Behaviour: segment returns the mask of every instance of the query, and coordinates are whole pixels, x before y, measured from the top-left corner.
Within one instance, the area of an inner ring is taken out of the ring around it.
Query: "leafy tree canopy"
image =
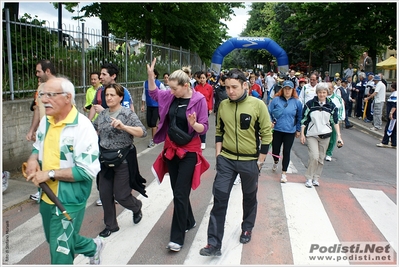
[[[242,34],[249,36],[269,37],[277,42],[287,52],[290,62],[310,61],[310,53],[312,58],[312,65],[323,66],[329,61],[344,60],[348,62],[353,62],[360,57],[363,51],[369,51],[369,55],[374,57],[387,49],[396,49],[397,35],[397,18],[396,14],[397,6],[395,2],[370,3],[314,2],[279,3],[253,3],[246,29]],[[256,52],[255,57],[262,53]]]
[[[117,37],[123,38],[127,32],[128,38],[133,38],[147,42],[151,39],[166,44],[177,47],[182,47],[197,53],[205,62],[210,60],[215,49],[227,38],[227,25],[221,22],[222,19],[228,21],[232,19],[231,16],[235,14],[233,8],[244,8],[243,3],[237,2],[228,3],[214,2],[195,3],[185,2],[153,3],[136,3],[132,2],[128,3],[107,3],[95,2],[80,8],[81,16],[73,19],[79,19],[96,16],[109,23],[109,29],[111,33]],[[71,11],[76,7],[76,3],[67,3],[66,8]]]

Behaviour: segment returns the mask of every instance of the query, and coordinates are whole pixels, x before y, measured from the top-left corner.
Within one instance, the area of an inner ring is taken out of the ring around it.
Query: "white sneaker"
[[[4,192],[8,187],[10,175],[10,172],[6,171],[3,171],[2,178],[2,192]]]
[[[39,192],[34,193],[36,194],[31,194],[30,196],[30,200],[31,199],[35,201],[39,201],[40,194],[39,193]]]
[[[98,206],[102,206],[102,202],[100,198],[96,201],[96,205]]]
[[[206,147],[206,143],[201,143],[201,148],[203,151]]]
[[[273,163],[272,167],[272,171],[276,171],[278,166],[278,162],[276,163],[277,162]]]
[[[154,147],[155,146],[155,142],[154,144],[153,139],[151,139],[149,144],[148,147],[149,148]]]
[[[332,161],[332,157],[327,155],[325,159],[327,161]]]
[[[177,252],[180,251],[182,246],[178,244],[173,242],[169,242],[166,248],[171,249],[169,250]]]
[[[97,237],[94,239],[93,240],[97,247],[96,246],[96,251],[94,256],[92,257],[90,257],[90,264],[93,265],[100,265],[101,261],[101,253],[104,247],[104,244],[101,238],[99,237]]]
[[[234,185],[236,185],[240,183],[241,183],[241,179],[239,174],[238,174],[234,182]]]
[[[387,144],[380,143],[375,145],[378,147],[391,147],[391,145]]]
[[[281,183],[286,183],[287,182],[287,178],[286,174],[282,174],[281,179]]]
[[[307,179],[306,183],[305,181],[305,186],[309,188],[312,188],[312,180],[311,179]]]
[[[315,186],[319,186],[319,182],[316,180],[312,180],[312,185]]]

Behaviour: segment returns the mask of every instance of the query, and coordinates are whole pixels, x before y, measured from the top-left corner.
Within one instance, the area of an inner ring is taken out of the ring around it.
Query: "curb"
[[[349,120],[355,127],[364,132],[377,138],[381,140],[382,139],[384,135],[383,132],[385,130],[381,130],[375,131],[369,129],[372,127],[372,124],[363,122],[362,120],[357,120],[359,119],[355,118],[350,117]],[[385,125],[386,123],[384,120],[383,123],[382,128],[385,129]]]

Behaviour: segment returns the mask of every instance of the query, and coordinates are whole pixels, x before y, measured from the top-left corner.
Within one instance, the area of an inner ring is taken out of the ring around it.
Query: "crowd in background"
[[[204,256],[221,256],[225,209],[231,187],[242,182],[244,215],[240,242],[245,244],[250,241],[255,220],[257,203],[255,185],[267,154],[271,154],[273,158],[272,172],[276,171],[281,161],[281,183],[286,183],[290,154],[295,138],[299,138],[302,144],[307,143],[309,156],[305,184],[308,188],[320,186],[320,179],[325,161],[331,161],[334,148],[344,146],[339,124],[342,120],[347,130],[353,126],[347,118],[355,117],[373,125],[369,130],[377,131],[382,130],[382,112],[386,98],[387,83],[382,74],[374,74],[370,69],[366,53],[363,70],[353,69],[351,63],[342,75],[338,72],[331,77],[327,71],[322,75],[316,71],[305,73],[292,69],[285,73],[279,72],[273,64],[267,73],[262,71],[248,72],[237,69],[216,73],[210,70],[198,71],[192,75],[190,67],[185,67],[170,74],[165,72],[160,81],[155,66],[156,58],[147,68],[148,80],[144,82],[140,110],[146,113],[147,125],[151,130],[151,139],[148,149],[163,142],[165,146],[153,165],[157,179],[162,181],[164,173],[169,173],[174,200],[174,208],[170,238],[167,248],[177,253],[184,244],[185,233],[197,225],[189,199],[190,189],[196,189],[200,183],[200,175],[209,168],[209,164],[202,154],[202,150],[206,149],[206,133],[209,127],[216,127],[217,174],[214,183],[214,192],[215,203],[210,216],[207,245],[199,253]],[[31,127],[26,137],[27,141],[34,141],[34,152],[30,158],[28,178],[38,185],[39,180],[48,184],[57,196],[64,200],[65,191],[58,191],[59,186],[64,186],[69,183],[81,183],[93,178],[74,170],[74,164],[69,158],[68,166],[73,169],[68,173],[62,171],[62,159],[55,158],[44,149],[49,146],[47,136],[54,142],[59,142],[64,130],[60,126],[68,129],[79,109],[85,111],[91,125],[98,136],[99,158],[92,168],[100,195],[96,205],[103,206],[105,229],[98,234],[104,239],[119,230],[115,212],[115,204],[119,204],[132,211],[133,224],[139,223],[143,218],[142,202],[131,194],[132,188],[146,197],[145,184],[146,180],[140,175],[134,138],[146,137],[147,131],[135,112],[133,100],[128,90],[117,83],[119,68],[115,64],[107,63],[102,66],[100,71],[91,73],[91,87],[87,90],[85,107],[75,107],[74,98],[70,82],[64,78],[57,78],[54,67],[49,60],[38,62],[36,69],[39,86],[31,108],[34,113]],[[388,123],[384,130],[384,138],[378,147],[396,147],[396,82],[391,85],[392,93],[387,102]],[[103,244],[101,239],[89,239],[81,237],[89,248],[87,252],[74,240],[70,240],[68,245],[91,257],[91,264],[99,264]],[[53,202],[47,198],[45,193],[40,190],[30,197],[40,203],[43,220],[50,217]],[[58,257],[53,236],[47,236],[53,263],[70,263],[73,257]],[[88,200],[86,192],[81,203],[66,203],[81,216],[84,212],[83,203]],[[9,173],[3,171],[3,192],[7,189]],[[215,125],[208,125],[208,118],[213,112],[216,116]],[[50,125],[51,132],[43,134],[46,123]],[[237,129],[245,139],[235,136]],[[51,225],[47,223],[44,227],[46,234]],[[81,221],[77,220],[77,236]],[[75,198],[83,198],[75,192]],[[44,135],[37,138],[38,131]],[[273,152],[268,152],[270,144]],[[100,171],[93,171],[100,166]]]

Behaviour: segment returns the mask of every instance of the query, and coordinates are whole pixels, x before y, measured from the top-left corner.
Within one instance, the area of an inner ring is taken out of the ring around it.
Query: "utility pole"
[[[63,45],[63,40],[62,23],[62,3],[58,3],[58,35],[59,47],[62,47]]]

